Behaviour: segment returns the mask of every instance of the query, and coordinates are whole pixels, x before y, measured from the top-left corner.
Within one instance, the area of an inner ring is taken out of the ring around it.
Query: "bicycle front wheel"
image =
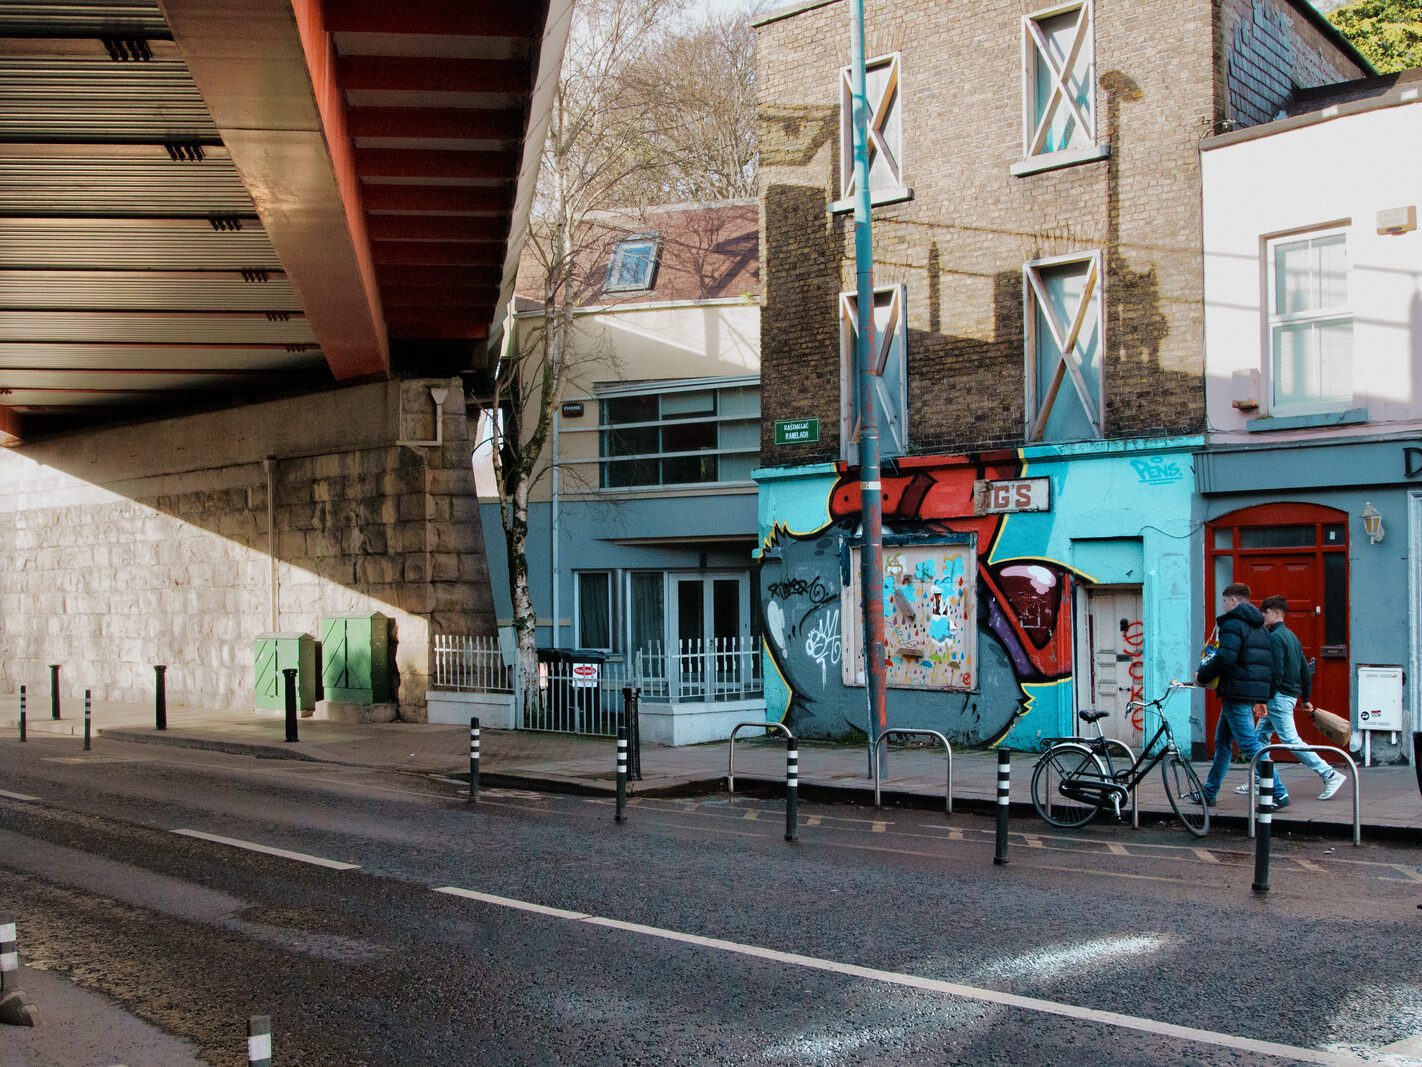
[[[1099,782],[1107,778],[1104,767],[1097,755],[1084,745],[1068,743],[1053,746],[1040,757],[1033,770],[1032,783],[1032,800],[1037,813],[1048,823],[1056,827],[1073,828],[1085,825],[1098,813],[1100,807],[1064,796],[1060,788],[1063,782],[1076,778]]]
[[[1192,766],[1178,754],[1171,754],[1162,765],[1162,772],[1166,794],[1174,811],[1189,832],[1196,837],[1204,837],[1208,833],[1210,814],[1205,799],[1203,786]]]

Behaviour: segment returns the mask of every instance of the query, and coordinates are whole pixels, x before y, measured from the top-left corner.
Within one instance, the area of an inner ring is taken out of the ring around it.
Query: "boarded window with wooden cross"
[[[1026,367],[1027,437],[1034,441],[1067,441],[1097,438],[1104,436],[1102,361],[1103,346],[1100,296],[1102,269],[1100,252],[1030,262],[1024,268]]]
[[[904,192],[903,162],[903,137],[900,83],[901,63],[898,53],[870,61],[866,64],[867,142],[871,199],[877,202],[895,198]],[[841,69],[840,185],[844,204],[856,194],[853,146],[853,101],[851,68],[847,66]]]
[[[873,364],[881,457],[904,456],[908,451],[908,419],[906,347],[905,287],[900,285],[875,289]],[[843,454],[849,462],[856,463],[860,424],[855,402],[857,378],[855,355],[857,336],[857,295],[852,292],[840,293],[841,383],[841,437]]]
[[[1093,20],[1090,2],[1056,7],[1023,19],[1024,84],[1024,154],[1030,157],[1096,144],[1095,116]]]

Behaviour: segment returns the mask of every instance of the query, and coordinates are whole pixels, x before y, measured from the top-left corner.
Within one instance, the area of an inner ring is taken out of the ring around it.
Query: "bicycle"
[[[1196,688],[1186,683],[1171,681],[1164,696],[1151,701],[1130,701],[1128,709],[1140,708],[1143,716],[1150,707],[1160,713],[1160,726],[1129,767],[1117,769],[1111,758],[1111,745],[1126,746],[1103,735],[1098,721],[1109,713],[1102,711],[1081,711],[1079,717],[1097,732],[1094,737],[1046,738],[1047,748],[1034,767],[1032,778],[1032,801],[1037,813],[1050,825],[1069,829],[1086,825],[1101,811],[1110,808],[1120,819],[1123,802],[1129,800],[1139,784],[1159,763],[1167,798],[1186,829],[1196,837],[1205,837],[1209,828],[1209,809],[1205,802],[1203,784],[1190,764],[1180,753],[1162,707],[1178,690]]]

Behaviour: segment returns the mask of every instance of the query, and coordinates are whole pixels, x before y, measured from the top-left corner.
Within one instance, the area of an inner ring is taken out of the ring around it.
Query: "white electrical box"
[[[1399,666],[1359,666],[1357,670],[1358,724],[1361,729],[1380,731],[1398,732],[1402,731],[1403,668]]]

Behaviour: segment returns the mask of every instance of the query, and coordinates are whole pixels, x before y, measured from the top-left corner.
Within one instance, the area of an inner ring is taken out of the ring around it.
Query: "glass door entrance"
[[[748,580],[745,574],[715,575],[674,574],[670,576],[674,609],[669,618],[669,647],[673,652],[677,669],[673,684],[681,700],[722,699],[739,688],[744,666],[741,660],[750,655]]]

